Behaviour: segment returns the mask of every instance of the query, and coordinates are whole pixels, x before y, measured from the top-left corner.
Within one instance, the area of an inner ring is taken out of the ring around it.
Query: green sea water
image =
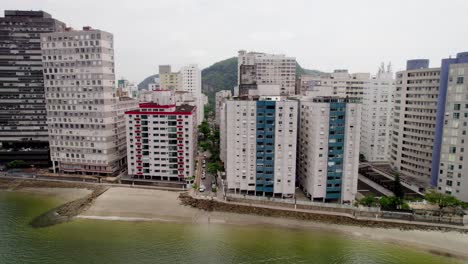
[[[0,264],[59,263],[97,263],[101,264],[160,263],[224,263],[354,263],[358,264],[375,263],[420,263],[431,264],[456,263],[454,259],[447,258],[391,244],[342,235],[308,230],[292,230],[269,227],[254,226],[200,225],[152,222],[131,222],[80,220],[41,229],[35,229],[27,225],[31,219],[47,210],[56,206],[61,202],[45,196],[0,191]]]

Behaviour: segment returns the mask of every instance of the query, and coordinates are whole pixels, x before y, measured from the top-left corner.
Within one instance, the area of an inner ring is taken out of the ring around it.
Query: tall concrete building
[[[452,195],[468,203],[468,156],[465,154],[468,147],[468,52],[457,54],[456,58],[451,58],[443,59],[441,66],[439,91],[437,105],[437,116],[434,146],[432,158],[431,181],[433,187],[437,186],[438,191]]]
[[[260,97],[258,101],[248,100],[226,100],[226,143],[227,149],[225,166],[226,170],[227,188],[232,192],[245,194],[282,197],[293,197],[295,193],[296,157],[298,102],[280,97]]]
[[[300,185],[306,194],[311,200],[325,202],[353,203],[357,191],[361,121],[361,105],[358,100],[335,97],[317,97],[301,99],[300,104],[300,122],[299,129],[297,173]]]
[[[389,64],[386,70],[383,63],[376,76],[372,77],[368,85],[364,87],[362,105],[362,125],[361,134],[360,153],[363,154],[367,161],[374,162],[387,162],[389,158],[390,133],[391,121],[391,113],[393,105],[393,96],[395,88],[395,81]]]
[[[0,163],[6,162],[16,159],[24,160],[29,164],[43,166],[49,164],[48,130],[46,122],[47,118],[40,41],[40,33],[60,31],[64,30],[65,24],[53,18],[48,13],[41,11],[29,11],[5,10],[5,16],[0,18],[0,153]]]
[[[224,108],[226,100],[232,97],[232,92],[229,90],[222,90],[218,92],[217,92],[215,96],[215,123],[218,127],[220,124],[221,116],[224,111]]]
[[[328,73],[309,75],[302,75],[300,78],[300,94],[311,97],[335,96],[361,100],[363,99],[364,89],[369,83],[370,79],[370,73],[350,73],[345,69],[341,70],[336,70],[332,73]]]
[[[284,55],[269,54],[256,52],[248,52],[241,50],[238,54],[238,95],[242,97],[256,97],[264,95],[291,95],[295,94],[296,59],[292,57],[287,57]]]
[[[180,69],[180,79],[179,90],[188,92],[192,94],[195,99],[197,103],[197,121],[200,125],[204,118],[204,97],[202,93],[201,75],[201,71],[196,64],[192,64],[184,66]]]
[[[431,167],[436,121],[437,101],[439,90],[440,68],[429,68],[429,60],[409,60],[405,71],[396,72],[396,84],[394,110],[392,124],[390,155],[390,160],[392,167],[398,171],[404,176],[420,187],[421,190],[429,187],[431,172]]]
[[[138,109],[126,112],[127,132],[128,175],[135,180],[142,180],[146,181],[151,180],[175,182],[185,184],[185,178],[193,176],[195,172],[195,157],[197,149],[197,124],[196,107],[187,104],[177,105],[174,91],[170,90],[165,90],[161,91],[153,91],[143,94]]]
[[[54,171],[95,175],[102,176],[114,176],[126,169],[126,146],[124,112],[135,106],[135,102],[127,98],[118,98],[116,94],[114,67],[113,34],[103,31],[85,27],[81,30],[66,29],[62,32],[41,34],[42,57],[44,72],[50,150]]]

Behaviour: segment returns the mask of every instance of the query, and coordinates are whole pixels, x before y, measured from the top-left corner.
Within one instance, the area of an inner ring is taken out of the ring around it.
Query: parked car
[[[206,179],[206,175],[204,174],[202,174],[201,178],[202,180]]]
[[[199,189],[199,192],[204,192],[205,190],[205,186],[201,185]]]

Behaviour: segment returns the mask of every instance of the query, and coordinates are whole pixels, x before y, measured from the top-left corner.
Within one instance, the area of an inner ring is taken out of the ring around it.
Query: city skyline
[[[84,26],[103,29],[116,35],[116,77],[124,77],[137,83],[158,71],[157,65],[171,63],[176,69],[187,64],[198,63],[201,68],[205,68],[218,61],[236,56],[238,50],[257,50],[268,53],[285,54],[295,57],[302,67],[328,72],[345,67],[351,72],[367,72],[374,73],[382,61],[392,62],[394,71],[404,70],[406,59],[428,58],[436,65],[449,54],[454,57],[459,50],[464,50],[462,44],[468,42],[468,37],[461,34],[451,24],[463,24],[463,12],[468,6],[467,2],[455,0],[448,4],[436,1],[413,1],[409,3],[398,1],[385,5],[366,0],[350,3],[327,3],[323,1],[295,1],[286,3],[257,1],[253,3],[241,1],[232,2],[208,1],[140,1],[137,6],[132,2],[124,1],[112,6],[112,12],[102,12],[111,5],[108,1],[92,2],[93,9],[87,8],[91,2],[84,1],[78,4],[68,1],[2,1],[3,10],[42,10],[49,13],[55,18],[67,22],[67,26],[78,29]],[[424,26],[413,31],[403,30],[414,23],[424,21]],[[425,12],[415,12],[423,3]],[[139,49],[133,49],[136,40]],[[245,37],[241,38],[235,37],[242,33]],[[238,23],[227,23],[235,19]],[[280,19],[283,15],[289,19]],[[249,13],[243,12],[248,7]],[[450,48],[444,43],[451,43]],[[238,20],[239,15],[245,19]],[[84,20],[83,14],[88,14]]]

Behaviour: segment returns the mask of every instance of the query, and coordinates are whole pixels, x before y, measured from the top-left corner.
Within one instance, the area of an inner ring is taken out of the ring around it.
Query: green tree
[[[379,202],[381,209],[386,210],[393,210],[400,209],[403,204],[403,200],[398,197],[394,196],[389,196],[391,197],[381,197],[378,202]]]
[[[440,193],[434,190],[430,190],[430,191],[425,193],[425,198],[429,203],[434,204],[438,206],[440,211],[441,211],[445,208],[450,207],[456,207],[462,205],[462,202],[453,196],[448,194]]]
[[[211,130],[209,125],[207,121],[206,120],[202,122],[198,127],[199,132],[203,134],[204,138],[205,138],[210,134]]]
[[[25,161],[21,160],[15,160],[8,162],[6,165],[6,167],[11,169],[12,168],[23,168],[27,167],[27,165]]]
[[[201,141],[199,145],[202,150],[204,151],[209,150],[207,149],[211,146],[210,145],[208,142],[204,141]]]
[[[395,196],[401,199],[404,197],[403,187],[401,183],[400,176],[400,175],[398,172],[395,176],[394,183],[394,192]]]
[[[365,197],[361,198],[358,202],[359,205],[361,205],[365,206],[370,207],[374,206],[378,204],[378,200],[372,195],[366,195]]]
[[[208,163],[207,167],[207,171],[211,174],[216,174],[218,170],[219,171],[222,170],[222,167],[220,163],[218,162],[210,162],[212,163]]]

